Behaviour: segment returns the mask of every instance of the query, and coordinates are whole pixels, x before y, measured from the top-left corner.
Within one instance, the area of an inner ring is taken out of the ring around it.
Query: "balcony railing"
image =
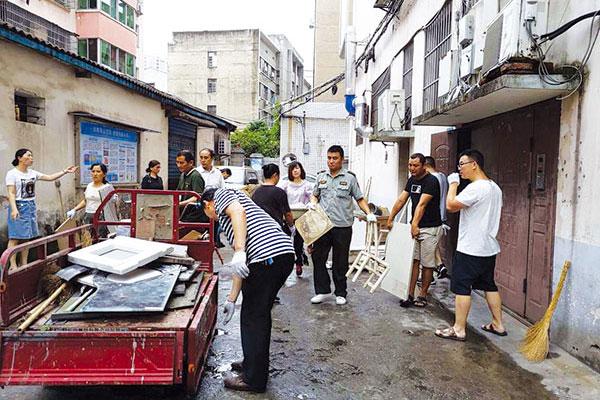
[[[36,15],[16,5],[5,0],[0,0],[0,21],[8,24],[31,35],[47,42],[52,45],[75,53],[77,49],[77,43],[76,36],[72,33],[47,20]]]

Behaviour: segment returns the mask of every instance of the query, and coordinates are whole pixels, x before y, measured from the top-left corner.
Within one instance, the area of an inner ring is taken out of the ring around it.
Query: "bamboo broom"
[[[543,317],[535,324],[528,329],[524,338],[521,343],[520,352],[529,360],[539,362],[545,360],[549,350],[549,329],[551,320],[561,294],[568,271],[571,265],[571,261],[565,261],[562,270],[560,278],[555,291],[552,297],[550,304]]]

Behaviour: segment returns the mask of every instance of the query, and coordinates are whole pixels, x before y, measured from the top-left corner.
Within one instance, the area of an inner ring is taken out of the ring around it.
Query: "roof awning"
[[[559,85],[550,85],[546,83],[537,75],[503,75],[479,87],[475,88],[463,96],[444,104],[439,105],[437,109],[413,118],[413,125],[452,126],[460,125],[517,109],[533,104],[568,94],[576,88],[577,82],[575,81]],[[565,79],[563,75],[551,75],[556,79]]]
[[[130,128],[136,131],[152,132],[157,133],[161,133],[161,131],[152,128],[144,127],[133,124],[112,118],[84,111],[73,111],[67,113],[70,115],[87,118],[103,122],[113,123],[125,127]]]

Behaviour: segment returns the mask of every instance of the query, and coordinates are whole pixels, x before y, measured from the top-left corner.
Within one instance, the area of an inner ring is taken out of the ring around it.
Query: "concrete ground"
[[[372,295],[358,283],[349,283],[348,305],[338,306],[332,301],[319,305],[311,305],[309,300],[313,293],[311,269],[307,267],[302,278],[291,277],[280,292],[281,302],[273,308],[270,382],[266,393],[253,395],[223,389],[222,378],[228,373],[230,362],[241,358],[239,327],[239,304],[233,319],[227,326],[223,325],[221,315],[217,324],[218,334],[215,338],[204,378],[196,399],[485,399],[600,399],[594,389],[600,388],[599,376],[563,353],[555,353],[552,359],[532,367],[515,357],[514,349],[498,347],[499,341],[516,342],[522,337],[522,331],[509,323],[510,335],[506,338],[489,337],[477,329],[470,329],[465,343],[443,340],[433,336],[434,328],[451,323],[452,313],[435,300],[424,309],[401,309],[396,298],[380,290]],[[33,387],[10,387],[0,390],[0,399],[22,400],[37,399],[53,400],[96,399],[183,399],[181,395],[162,388],[95,388],[53,389]],[[227,294],[232,281],[228,267],[218,268],[220,275],[220,302]],[[479,324],[480,310],[472,316]],[[222,254],[228,261],[231,252]]]

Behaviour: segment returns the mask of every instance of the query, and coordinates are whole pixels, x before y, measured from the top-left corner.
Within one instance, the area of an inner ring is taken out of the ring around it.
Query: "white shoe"
[[[326,268],[328,269],[332,269],[332,263],[331,261],[327,261],[326,264]]]
[[[339,305],[345,305],[347,302],[346,298],[341,296],[337,296],[336,299],[336,304]]]
[[[330,296],[329,294],[317,294],[311,298],[311,303],[314,304],[320,304]]]

